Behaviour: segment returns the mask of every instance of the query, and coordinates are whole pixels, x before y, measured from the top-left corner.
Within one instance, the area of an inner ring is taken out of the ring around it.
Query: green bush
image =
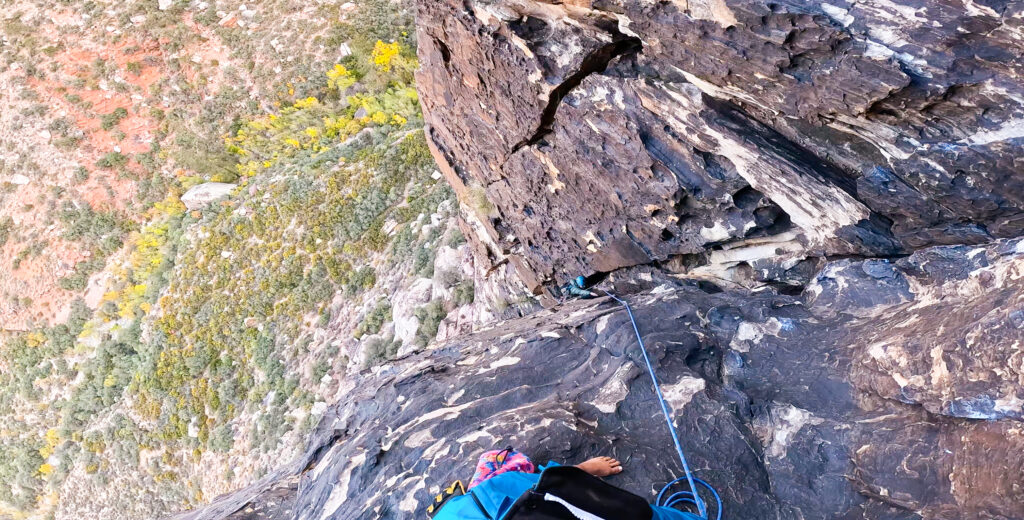
[[[450,288],[454,287],[462,281],[462,275],[459,268],[456,268],[444,270],[437,274],[438,280],[444,288]]]
[[[46,248],[46,243],[37,240],[32,242],[18,253],[15,257],[12,263],[12,267],[15,269],[19,269],[22,262],[27,259],[39,256]]]
[[[388,338],[372,337],[366,342],[363,368],[367,368],[380,365],[396,356],[398,351],[401,347],[402,343],[389,336]]]
[[[120,248],[131,227],[131,223],[114,212],[94,210],[85,202],[76,203],[65,201],[57,216],[64,225],[63,238],[84,243],[93,252],[94,258],[89,261],[76,265],[76,271],[92,273],[101,269],[104,265],[104,257],[112,253]]]
[[[323,360],[319,360],[312,369],[311,376],[311,380],[316,383],[322,380],[325,375],[327,375],[330,370],[330,365],[327,361]]]
[[[59,279],[59,285],[62,289],[72,291],[80,291],[85,289],[87,285],[87,277],[77,273],[66,277]]]
[[[95,163],[97,168],[112,169],[121,167],[127,164],[129,158],[125,155],[119,152],[108,152]]]
[[[475,286],[473,280],[467,280],[458,284],[453,293],[453,301],[456,306],[466,305],[472,303],[475,299]]]
[[[215,452],[224,453],[230,451],[234,444],[234,434],[232,428],[229,424],[225,424],[214,429],[210,436],[209,443],[209,448]]]
[[[101,116],[101,127],[105,130],[109,131],[119,124],[119,122],[128,116],[128,113],[126,109],[122,107],[118,107],[113,112]]]
[[[376,284],[376,272],[371,266],[363,266],[353,273],[346,284],[345,291],[348,296],[353,296],[364,290],[371,288]]]
[[[15,228],[14,222],[12,217],[6,216],[0,220],[0,247],[3,247],[7,242],[11,236]]]
[[[44,462],[38,451],[39,446],[21,439],[4,440],[0,444],[0,501],[9,503],[20,509],[28,510],[34,505],[36,498],[41,492],[43,488],[43,481],[39,477],[38,469]]]
[[[437,335],[440,324],[448,314],[445,308],[444,303],[440,300],[434,300],[429,303],[415,310],[414,314],[419,320],[419,326],[416,335],[416,342],[420,347],[425,346],[431,342]]]
[[[455,228],[450,234],[447,241],[446,240],[446,245],[451,248],[457,248],[462,245],[466,243],[466,239],[464,235],[460,229]]]
[[[106,263],[106,256],[101,254],[87,261],[78,262],[75,266],[75,273],[59,280],[60,287],[66,290],[75,291],[80,291],[86,288],[88,279],[95,273],[103,269]],[[120,237],[116,237],[117,243],[115,248],[111,244],[104,247],[112,247],[115,249],[120,246]]]
[[[378,301],[373,309],[367,313],[363,320],[357,327],[353,334],[357,340],[366,334],[375,334],[379,332],[384,324],[392,320],[392,308],[390,302],[386,299],[382,299]]]
[[[64,148],[76,148],[85,136],[78,131],[73,120],[67,117],[61,117],[51,122],[48,128],[51,133],[56,134],[55,143],[58,146]]]
[[[435,255],[435,249],[430,247],[421,247],[416,248],[413,265],[413,271],[418,275],[422,277],[433,277]]]

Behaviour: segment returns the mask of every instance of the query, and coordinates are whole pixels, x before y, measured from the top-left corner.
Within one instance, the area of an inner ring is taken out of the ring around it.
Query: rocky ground
[[[1020,344],[1024,298],[1024,243],[1017,239],[978,247],[952,246],[928,249],[901,260],[836,261],[829,263],[801,298],[768,291],[731,291],[642,268],[615,274],[603,284],[631,302],[651,351],[693,468],[722,492],[727,518],[785,518],[1021,518],[1024,498],[1016,482],[1024,466],[1024,437],[1020,427],[1024,369]],[[497,446],[512,445],[539,460],[577,461],[607,453],[623,461],[625,471],[610,482],[648,498],[680,472],[625,311],[608,298],[575,302],[515,320],[402,359],[382,373],[351,378],[349,399],[328,413],[301,458],[247,490],[220,499],[207,509],[175,518],[414,518],[443,483],[469,477],[477,454]]]

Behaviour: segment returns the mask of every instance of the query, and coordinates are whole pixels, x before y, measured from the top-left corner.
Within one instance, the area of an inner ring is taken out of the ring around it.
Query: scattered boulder
[[[432,290],[435,298],[439,298],[446,301],[450,299],[453,288],[466,277],[463,267],[463,255],[461,250],[443,246],[437,249],[434,259],[434,269]]]
[[[237,12],[231,12],[226,16],[222,18],[218,21],[218,25],[222,27],[233,27],[238,25]]]
[[[209,204],[227,196],[236,188],[235,184],[211,182],[195,186],[188,190],[180,199],[189,210],[199,210],[205,207]]]
[[[399,341],[406,346],[413,346],[416,335],[420,323],[415,314],[417,309],[431,301],[433,294],[432,290],[433,282],[430,278],[418,278],[405,291],[399,291],[392,299],[392,312],[394,327],[395,340]]]

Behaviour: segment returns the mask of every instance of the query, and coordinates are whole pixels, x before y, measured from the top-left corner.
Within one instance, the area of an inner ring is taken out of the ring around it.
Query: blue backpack
[[[538,474],[513,472],[501,474],[485,481],[466,492],[459,481],[437,497],[438,501],[427,510],[434,520],[702,520],[698,516],[668,508],[652,507],[643,498],[615,487],[575,467],[553,464],[546,467]]]

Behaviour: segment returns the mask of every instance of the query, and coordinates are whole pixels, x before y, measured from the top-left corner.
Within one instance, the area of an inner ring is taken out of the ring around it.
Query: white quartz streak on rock
[[[704,379],[684,376],[675,384],[662,386],[663,396],[675,414],[679,414],[686,405],[690,403],[695,395],[705,389],[706,383]]]
[[[661,89],[677,102],[678,106],[664,106],[652,99],[644,99],[644,107],[660,115],[681,135],[705,134],[716,146],[713,152],[729,159],[739,173],[750,185],[770,198],[790,216],[793,222],[807,233],[815,242],[820,244],[836,236],[839,229],[856,224],[870,216],[870,211],[864,205],[836,186],[822,182],[809,176],[787,172],[756,154],[749,145],[705,124],[698,128],[694,128],[694,121],[701,121],[697,118],[682,119],[692,111],[686,107],[693,107],[698,101],[693,96],[664,84]]]
[[[619,367],[611,378],[600,390],[593,403],[601,412],[607,414],[613,413],[618,409],[618,404],[625,399],[629,391],[627,384],[628,378],[633,370],[633,365],[626,364]]]
[[[1024,137],[1024,120],[1017,119],[1006,122],[997,129],[979,132],[975,133],[966,140],[966,144],[975,145],[986,145],[1018,138]]]
[[[345,502],[347,498],[350,479],[353,472],[366,461],[366,452],[361,452],[353,458],[341,473],[338,482],[333,488],[327,502],[322,509],[323,513],[319,516],[320,520],[326,520],[332,517]]]
[[[774,408],[773,419],[774,432],[766,451],[767,456],[778,459],[785,457],[789,446],[798,432],[807,424],[818,425],[824,423],[823,419],[816,417],[808,411],[789,405],[782,405]]]

